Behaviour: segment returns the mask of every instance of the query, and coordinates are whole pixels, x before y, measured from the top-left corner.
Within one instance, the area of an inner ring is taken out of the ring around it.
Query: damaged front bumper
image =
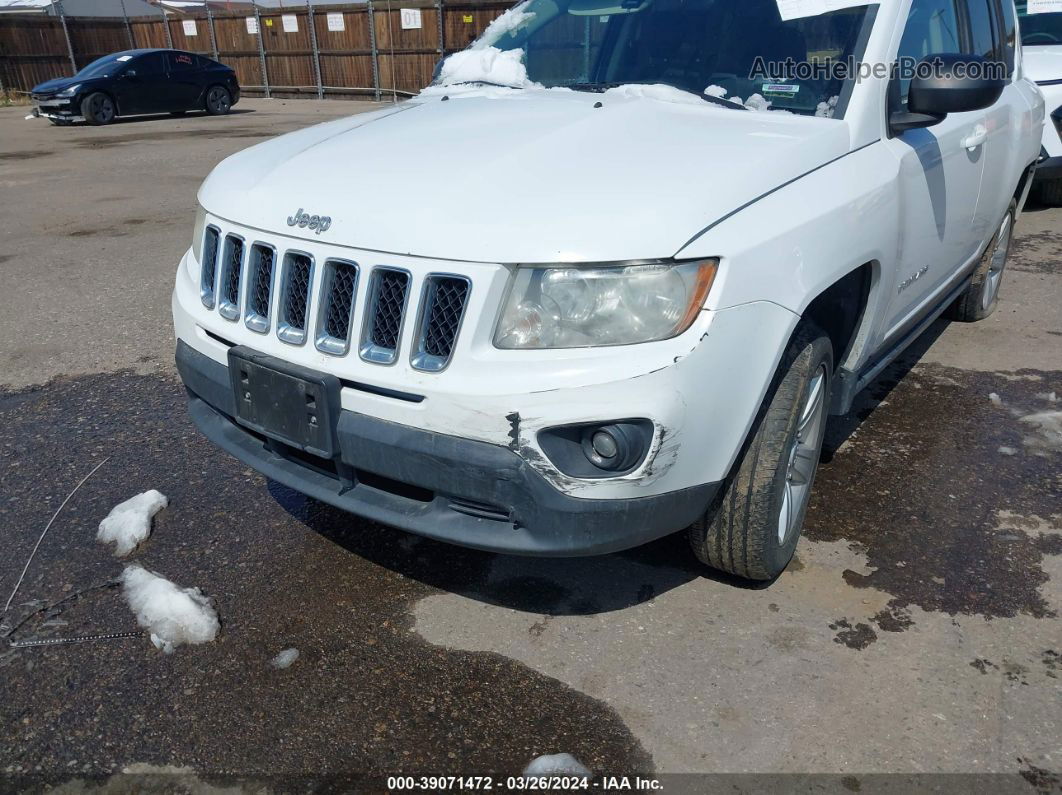
[[[81,114],[79,105],[72,99],[50,99],[34,97],[33,115],[57,121],[72,122],[81,122],[85,120]]]
[[[339,411],[336,434],[339,452],[334,460],[315,458],[247,429],[233,420],[236,410],[228,368],[179,340],[177,346],[177,367],[190,395],[190,413],[197,426],[211,441],[266,476],[321,501],[362,517],[428,537],[491,552],[544,556],[578,556],[602,554],[630,548],[681,530],[702,516],[721,486],[711,482],[663,494],[625,499],[584,499],[562,493],[517,453],[507,447],[418,429],[347,410]]]

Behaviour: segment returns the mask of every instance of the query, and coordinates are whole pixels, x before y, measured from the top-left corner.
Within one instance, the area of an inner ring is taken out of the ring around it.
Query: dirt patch
[[[0,701],[0,769],[58,781],[76,771],[88,778],[105,777],[133,760],[154,764],[191,764],[200,775],[311,776],[314,781],[418,771],[474,771],[479,774],[515,774],[537,754],[569,751],[595,770],[651,771],[652,763],[617,715],[601,703],[499,655],[458,652],[431,646],[411,631],[410,606],[440,589],[466,587],[484,576],[491,557],[421,540],[346,515],[260,477],[201,438],[187,419],[183,389],[171,379],[127,373],[56,381],[35,390],[0,393],[0,522],[7,532],[0,581],[11,584],[41,528],[63,497],[103,456],[112,456],[66,507],[44,543],[14,606],[15,617],[117,575],[122,564],[93,539],[97,523],[116,503],[151,487],[169,496],[171,505],[157,517],[154,533],[132,559],[185,585],[196,585],[216,600],[223,628],[215,642],[161,655],[146,638],[4,652],[0,657],[5,696]],[[136,629],[133,616],[113,589],[94,592],[53,617],[61,626],[35,619],[19,634],[24,637],[56,637]],[[297,662],[281,672],[268,666],[272,657],[287,647],[300,650]],[[539,583],[509,583],[509,588],[538,587]]]
[[[1007,377],[924,364],[909,373],[899,364],[858,400],[855,412],[864,419],[850,434],[843,420],[833,424],[806,524],[808,538],[824,541],[847,540],[866,553],[870,575],[847,571],[844,579],[854,587],[879,589],[892,595],[888,615],[875,618],[880,628],[896,632],[898,611],[913,605],[932,611],[998,618],[1025,614],[1041,618],[1055,615],[1039,591],[1048,578],[1042,565],[1045,555],[1058,554],[1062,519],[1062,479],[1058,474],[1062,455],[1042,429],[1024,419],[1058,408],[1050,393],[1062,393],[1062,373],[1029,372]],[[1039,532],[1015,527],[1016,516],[1040,526]]]

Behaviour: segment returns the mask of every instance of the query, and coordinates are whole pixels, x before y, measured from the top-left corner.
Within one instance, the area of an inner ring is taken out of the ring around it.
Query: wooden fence
[[[416,93],[431,81],[433,67],[446,54],[464,48],[512,4],[511,0],[370,0],[362,4],[299,8],[258,8],[251,12],[210,12],[177,18],[101,18],[0,16],[0,91],[26,92],[45,80],[70,75],[98,57],[121,50],[149,47],[176,48],[213,58],[233,67],[245,93],[269,96],[383,95]]]

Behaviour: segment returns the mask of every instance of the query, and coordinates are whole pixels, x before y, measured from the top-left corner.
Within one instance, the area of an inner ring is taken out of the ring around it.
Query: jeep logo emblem
[[[307,213],[300,207],[296,213],[292,216],[287,218],[287,224],[292,227],[307,228],[314,230],[318,235],[326,231],[330,228],[332,221],[330,216],[311,215]]]

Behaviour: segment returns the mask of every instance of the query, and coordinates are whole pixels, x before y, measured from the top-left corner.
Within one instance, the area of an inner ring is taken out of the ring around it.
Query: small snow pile
[[[96,539],[102,543],[116,543],[115,554],[121,557],[126,556],[150,535],[152,517],[168,505],[168,498],[156,490],[149,490],[115,506],[100,524]]]
[[[839,100],[839,96],[833,96],[827,101],[819,103],[816,110],[815,116],[821,118],[834,118]]]
[[[198,588],[181,588],[163,577],[135,564],[125,568],[122,576],[124,597],[136,616],[138,624],[149,631],[152,643],[167,654],[172,653],[179,645],[208,643],[214,639],[220,627],[217,614],[210,599],[203,595]]]
[[[1016,448],[1008,446],[1001,446],[998,448],[998,452],[1003,455],[1009,456],[1013,456],[1017,455],[1018,451]]]
[[[1041,453],[1062,451],[1062,411],[1046,411],[1027,415],[1019,418],[1020,422],[1031,427],[1036,435],[1025,437],[1023,441],[1025,446]]]
[[[704,89],[703,93],[704,95],[724,100],[752,111],[764,112],[770,110],[773,103],[757,92],[745,100],[738,96],[730,97],[727,96],[728,91],[724,88],[713,84]]]
[[[460,51],[451,55],[442,63],[438,83],[442,86],[474,82],[483,82],[515,87],[539,87],[529,79],[523,61],[524,53],[522,49],[508,50],[504,51],[494,47],[480,48]]]
[[[661,84],[627,84],[607,89],[602,95],[603,99],[652,99],[671,103],[704,105],[704,101],[694,94],[669,85]]]
[[[990,393],[988,397],[993,406],[999,408],[1003,408],[1003,403],[1001,397],[996,393]]]
[[[523,10],[528,3],[525,2],[513,7],[491,22],[485,30],[480,39],[480,43],[493,44],[504,36],[513,32],[521,26],[535,18],[536,13]]]
[[[571,755],[566,753],[552,755],[543,755],[533,760],[523,772],[522,777],[526,779],[534,779],[547,778],[555,776],[580,777],[588,778],[592,777],[592,772]]]
[[[270,665],[276,669],[285,669],[291,666],[299,657],[299,651],[295,648],[291,648],[283,650],[279,653],[270,661]]]

